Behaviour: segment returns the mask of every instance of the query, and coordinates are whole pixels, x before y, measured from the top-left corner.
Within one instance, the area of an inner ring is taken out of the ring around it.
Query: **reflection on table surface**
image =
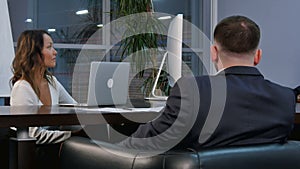
[[[71,113],[75,113],[74,109],[60,107],[58,106],[43,106],[34,105],[30,106],[0,106],[0,114],[1,116],[10,115],[20,115],[41,114],[58,114]]]
[[[49,106],[0,106],[0,127],[17,127],[40,126],[62,125],[95,124],[108,124],[137,123],[144,123],[157,117],[160,113],[164,106],[153,108],[85,108],[71,107]]]
[[[49,106],[0,106],[0,127],[9,127],[13,126],[18,127],[34,126],[57,125],[67,125],[90,124],[113,124],[130,123],[135,122],[144,123],[155,118],[159,116],[163,106],[154,108],[111,108],[107,110],[107,108],[81,108],[71,107]],[[296,112],[295,123],[300,125],[300,104],[297,104],[296,108]]]
[[[165,104],[165,102],[161,102],[156,101],[148,102],[147,101],[147,106],[143,107],[142,105],[146,105],[145,103],[140,103],[134,100],[135,104],[135,105],[130,104],[121,106],[113,106],[93,107],[79,106],[75,105],[61,106],[63,105],[51,106],[36,105],[26,106],[0,106],[0,115],[23,115],[36,114],[34,115],[41,114],[62,114],[83,113],[116,113],[120,113],[141,112],[158,112],[162,110]]]

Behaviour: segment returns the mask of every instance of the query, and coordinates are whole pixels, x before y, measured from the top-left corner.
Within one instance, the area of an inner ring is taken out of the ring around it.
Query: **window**
[[[57,65],[52,71],[54,74],[70,93],[72,93],[72,74],[76,60],[86,40],[96,31],[104,25],[109,22],[116,19],[117,0],[42,0],[9,0],[8,2],[11,20],[13,37],[15,43],[20,33],[26,29],[43,29],[48,30],[51,34],[58,52],[57,61]],[[184,13],[184,19],[190,22],[205,33],[210,38],[211,18],[211,0],[153,0],[154,11],[175,15],[179,13]],[[196,33],[190,25],[184,25],[184,30],[183,61],[193,70],[194,74],[204,74],[203,69],[202,62],[198,57],[198,55],[202,57],[205,55],[201,39],[193,39]],[[106,45],[110,45],[110,36],[103,36],[104,45],[99,46],[103,51],[104,55],[107,49]],[[105,56],[107,60],[110,59],[110,56]],[[100,53],[95,52],[95,57]],[[93,51],[92,46],[90,51]]]

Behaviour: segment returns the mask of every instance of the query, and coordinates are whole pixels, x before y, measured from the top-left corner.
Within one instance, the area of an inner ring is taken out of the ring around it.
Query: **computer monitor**
[[[169,74],[169,85],[173,87],[175,83],[181,76],[182,72],[181,73],[182,57],[182,44],[183,24],[183,16],[182,14],[178,14],[172,21],[169,28],[168,32],[167,45],[167,56],[168,54],[167,61],[167,70]]]
[[[177,80],[181,77],[182,61],[182,45],[183,23],[183,14],[178,14],[178,15],[174,17],[169,26],[168,32],[167,43],[167,50],[163,57],[161,64],[159,68],[158,73],[153,86],[151,93],[152,97],[147,98],[145,99],[156,100],[166,100],[168,96],[159,96],[155,94],[156,87],[163,67],[165,60],[168,60],[166,61],[167,67],[167,71],[169,74],[168,81],[170,86],[173,87]]]

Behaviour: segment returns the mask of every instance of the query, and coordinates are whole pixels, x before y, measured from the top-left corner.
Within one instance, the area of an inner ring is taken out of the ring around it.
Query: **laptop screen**
[[[92,62],[91,64],[89,81],[87,101],[87,105],[90,106],[115,105],[119,105],[126,104],[128,95],[128,91],[130,63],[126,62]]]

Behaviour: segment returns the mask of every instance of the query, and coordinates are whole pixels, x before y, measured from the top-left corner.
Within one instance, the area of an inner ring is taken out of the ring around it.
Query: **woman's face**
[[[53,47],[53,43],[52,39],[49,35],[45,34],[43,35],[44,45],[42,50],[42,54],[44,57],[44,63],[45,67],[50,68],[51,68],[55,67],[56,63],[56,58],[57,52]]]

